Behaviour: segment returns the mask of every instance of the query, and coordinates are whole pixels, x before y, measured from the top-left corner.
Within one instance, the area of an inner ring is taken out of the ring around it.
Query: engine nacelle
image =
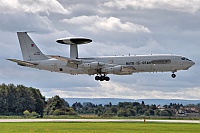
[[[123,66],[117,65],[119,66],[110,67],[106,67],[101,69],[102,74],[103,73],[110,74],[125,75],[131,75],[135,70],[135,68],[131,66]]]
[[[108,67],[101,69],[101,72],[108,74],[120,74],[118,73],[122,72],[122,66],[115,66],[113,67]]]
[[[98,69],[105,65],[104,63],[98,62],[92,62],[90,63],[83,63],[79,65],[80,68],[89,69]]]

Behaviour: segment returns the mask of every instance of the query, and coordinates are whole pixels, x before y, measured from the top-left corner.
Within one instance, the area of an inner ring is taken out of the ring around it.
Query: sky
[[[8,84],[12,83],[16,85],[21,84],[39,89],[45,97],[51,97],[57,95],[64,98],[119,98],[142,99],[195,99],[200,100],[200,0],[167,0],[163,1],[157,0],[86,0],[28,0],[0,0],[0,79],[0,83]],[[18,31],[36,31],[28,33],[44,54],[53,55],[69,56],[69,46],[63,45],[56,43],[56,39],[67,37],[74,37],[74,36],[91,38],[93,42],[89,44],[79,46],[79,57],[89,57],[115,55],[169,54],[173,54],[182,55],[194,61],[195,65],[191,67],[188,71],[177,71],[175,80],[171,78],[171,72],[161,73],[136,73],[126,76],[110,75],[111,80],[108,82],[99,82],[94,80],[94,76],[84,75],[73,75],[57,73],[29,68],[19,66],[6,60],[8,58],[22,59],[21,51],[19,45],[16,33]]]

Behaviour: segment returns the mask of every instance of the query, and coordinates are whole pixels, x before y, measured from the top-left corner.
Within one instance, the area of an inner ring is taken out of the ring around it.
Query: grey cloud
[[[58,90],[53,90],[53,93],[61,95],[63,97],[82,97],[89,98],[93,97],[98,98],[105,97],[120,98],[129,98],[133,99],[150,98],[158,98],[162,99],[164,98],[169,99],[173,97],[173,98],[178,99],[185,99],[183,98],[190,99],[198,99],[198,94],[200,93],[198,88],[188,88],[184,90],[174,91],[168,91],[168,92],[161,90],[143,90],[141,87],[141,90],[135,90],[135,87],[130,87],[129,85],[114,83],[116,82],[112,82],[112,84],[109,83],[109,84],[105,82],[100,84],[106,89],[103,90],[98,87],[97,88],[93,87],[92,90],[88,91],[76,91]],[[107,93],[102,93],[102,91],[104,91]],[[47,94],[49,93],[44,92]]]
[[[55,29],[52,23],[48,18],[49,17],[44,16],[40,16],[37,14],[27,13],[23,13],[21,14],[17,14],[19,15],[13,14],[0,14],[1,20],[0,19],[1,23],[0,28],[2,29],[0,30],[13,32],[20,31],[35,31],[50,32],[54,31]]]
[[[200,5],[200,1],[193,0],[189,1],[185,0],[175,0],[172,2],[169,0],[164,1],[156,0],[141,1],[133,0],[132,1],[128,0],[114,0],[110,1],[109,1],[102,4],[102,6],[110,7],[112,8],[114,7],[118,9],[125,9],[129,7],[130,7],[137,10],[140,9],[161,9],[171,11],[186,12],[193,13],[197,12],[200,8],[199,3]]]
[[[51,12],[59,13],[63,14],[67,14],[71,12],[70,11],[69,9],[65,9],[57,0],[44,0],[46,1],[40,0],[29,1],[25,0],[12,0],[6,1],[8,0],[2,0],[0,4],[0,11],[4,13],[10,13],[15,14],[15,12],[20,12],[33,13],[44,12],[48,14]]]
[[[156,7],[152,8],[135,8],[127,6],[127,1],[120,1],[121,5],[125,5],[126,8],[115,10],[119,7],[111,6],[107,6],[102,4],[113,1],[96,1],[92,0],[82,1],[69,1],[61,0],[50,3],[50,0],[43,2],[39,1],[32,1],[23,5],[19,5],[21,1],[10,1],[10,5],[4,5],[0,4],[0,48],[0,64],[0,78],[2,83],[9,83],[22,84],[39,88],[45,96],[50,97],[57,94],[63,97],[96,97],[137,98],[170,98],[193,99],[199,99],[200,91],[199,93],[200,85],[199,80],[200,70],[199,72],[200,63],[199,59],[200,55],[199,26],[200,19],[199,14],[198,4],[188,5],[186,1],[177,1],[179,6],[183,3],[183,8],[178,8],[178,10],[172,9],[173,5],[168,4],[164,9],[159,7],[162,3]],[[19,45],[16,34],[18,30],[23,31],[38,31],[35,33],[29,33],[32,38],[45,54],[51,54],[69,56],[69,47],[65,45],[56,44],[56,39],[71,36],[82,36],[90,38],[94,41],[90,44],[79,46],[79,56],[84,57],[114,55],[143,54],[167,54],[171,53],[183,55],[195,61],[196,64],[189,71],[181,71],[177,73],[177,79],[170,78],[171,73],[138,73],[128,76],[124,76],[110,75],[112,82],[96,82],[93,76],[84,75],[74,76],[66,74],[54,73],[27,68],[18,66],[14,63],[5,60],[5,58],[13,58],[22,59]],[[72,20],[75,18],[80,18],[83,16],[95,16],[93,22],[96,22],[95,29],[89,31],[83,27],[89,28],[88,19],[83,19],[81,24],[69,23],[61,22],[64,20]],[[122,25],[128,26],[133,29],[130,24],[136,24],[148,28],[151,33],[141,32],[128,32]],[[111,25],[111,30],[107,31],[101,27],[98,29],[98,22],[106,22],[111,23],[110,18],[115,18],[118,22],[118,27]],[[37,2],[41,2],[42,7],[34,11],[32,6]],[[26,10],[26,5],[31,6],[30,10]],[[127,32],[120,32],[115,29],[125,30]],[[23,6],[23,9],[18,8]],[[11,2],[17,2],[16,4]],[[51,8],[54,10],[49,10]],[[4,9],[9,9],[9,11]]]

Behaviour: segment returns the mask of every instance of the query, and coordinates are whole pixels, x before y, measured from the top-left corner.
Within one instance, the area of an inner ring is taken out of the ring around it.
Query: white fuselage
[[[165,71],[175,72],[179,70],[188,70],[193,64],[194,66],[194,62],[184,57],[176,55],[138,55],[134,56],[109,56],[105,57],[85,58],[79,58],[83,63],[86,62],[98,62],[105,63],[105,66],[110,67],[119,65],[122,66],[130,66],[134,69],[132,69],[123,73],[112,73],[102,72],[102,74],[114,74],[125,75],[134,73],[139,72],[167,72]],[[68,67],[68,63],[65,61],[54,59],[50,59],[46,60],[38,61],[33,61],[33,63],[37,63],[39,65],[31,66],[29,67],[56,72],[66,73],[73,74],[90,74],[88,75],[100,74],[98,70],[96,69],[85,68],[78,66],[80,65],[74,65],[78,67]]]

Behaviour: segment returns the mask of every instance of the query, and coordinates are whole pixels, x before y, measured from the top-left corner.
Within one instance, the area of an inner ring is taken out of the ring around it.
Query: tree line
[[[159,106],[160,105],[156,106],[155,104],[149,105],[144,103],[144,101],[140,102],[142,103],[136,102],[120,102],[116,105],[112,105],[111,101],[109,104],[103,105],[101,104],[97,105],[93,104],[90,102],[86,102],[82,104],[79,102],[74,103],[72,106],[73,109],[79,114],[92,114],[97,115],[103,117],[111,117],[115,116],[120,117],[126,117],[145,116],[159,116],[175,116],[175,115],[179,109],[182,109],[187,107],[191,108],[195,108],[196,107],[200,112],[200,103],[196,105],[195,104],[191,104],[183,106],[184,105],[175,103],[170,103],[169,105]]]
[[[82,104],[79,102],[74,102],[71,107],[63,98],[61,98],[57,95],[51,98],[46,99],[41,93],[39,89],[37,89],[30,87],[26,87],[22,85],[18,85],[16,86],[12,84],[7,85],[3,84],[0,87],[0,115],[27,115],[31,114],[34,116],[39,115],[43,116],[44,115],[79,115],[83,114],[92,115],[97,115],[101,117],[111,117],[116,116],[120,117],[143,116],[174,116],[176,110],[178,110],[184,106],[181,104],[171,103],[168,105],[163,105],[164,109],[160,109],[159,107],[154,104],[150,105],[146,105],[143,100],[142,103],[136,102],[120,102],[116,105],[112,105],[111,102],[105,105],[100,104],[96,105],[90,102],[86,102]],[[196,105],[188,105],[191,106],[200,108],[200,103]]]
[[[22,85],[18,85],[16,86],[12,84],[7,85],[3,84],[1,85],[0,86],[0,115],[23,115],[23,111],[28,110],[31,112],[35,112],[42,115],[45,104],[45,97],[41,95],[39,89],[37,89],[30,87],[26,87]]]
[[[77,102],[73,104],[72,107],[78,114],[93,114],[104,117],[110,117],[115,116],[122,117],[139,116],[143,115],[148,116],[152,115],[163,116],[171,116],[173,115],[171,111],[171,110],[160,111],[156,106],[155,104],[149,105],[145,105],[144,102],[140,103],[136,102],[120,102],[116,105],[112,105],[112,103],[107,104],[103,106],[102,104],[98,105],[95,105],[91,103],[83,103],[83,105],[82,106],[80,102],[77,103]]]
[[[22,85],[18,85],[16,86],[12,84],[6,85],[7,84],[3,84],[1,85],[0,86],[0,115],[26,115],[33,114],[31,115],[36,116],[38,115],[43,116],[43,114],[48,115],[77,115],[72,108],[70,108],[68,103],[63,99],[58,96],[55,96],[46,100],[44,95],[43,97],[39,89],[34,88],[30,87],[26,87]]]

